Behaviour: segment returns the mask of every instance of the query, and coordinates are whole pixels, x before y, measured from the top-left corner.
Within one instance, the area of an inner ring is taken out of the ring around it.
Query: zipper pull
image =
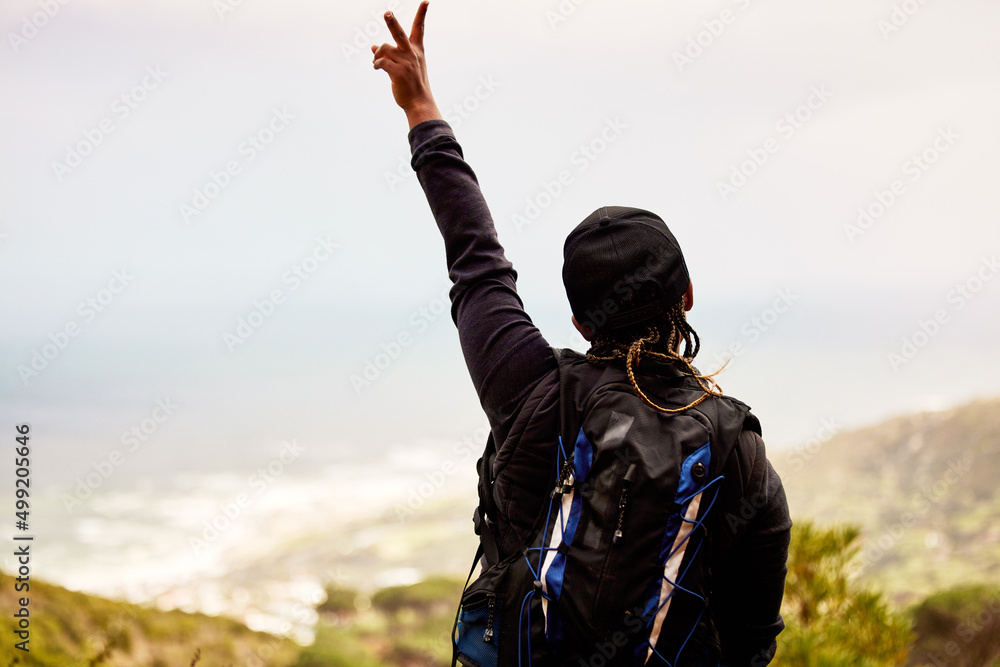
[[[613,544],[617,543],[623,534],[622,530],[624,517],[630,488],[634,482],[635,472],[636,468],[635,464],[631,464],[628,469],[623,479],[623,487],[619,502],[617,523],[613,538]]]
[[[628,495],[628,489],[626,486],[622,491],[619,503],[619,507],[616,530],[615,530],[613,538],[613,544],[616,544],[623,535],[622,530],[624,515],[627,503]]]
[[[568,493],[572,489],[573,485],[572,477],[574,468],[572,457],[564,461],[560,474],[560,478],[556,486],[550,495],[551,498]]]
[[[493,636],[493,625],[495,606],[495,594],[489,594],[488,599],[488,615],[487,626],[482,640],[487,643],[491,643]]]

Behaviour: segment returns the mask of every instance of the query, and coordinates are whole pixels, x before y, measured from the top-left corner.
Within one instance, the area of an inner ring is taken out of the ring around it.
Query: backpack
[[[591,365],[577,351],[554,350],[559,363],[560,432],[549,500],[543,503],[528,541],[501,561],[495,540],[496,508],[492,494],[492,463],[497,451],[491,434],[478,465],[480,501],[473,518],[481,541],[469,577],[482,557],[483,572],[463,592],[453,628],[453,667],[522,667],[649,665],[719,665],[720,647],[709,609],[711,580],[707,557],[710,537],[705,525],[721,486],[721,469],[733,448],[745,421],[756,423],[747,406],[732,398],[711,396],[681,413],[662,413],[641,402],[621,367]],[[681,408],[704,394],[694,379],[668,367],[674,373],[643,378],[643,390],[663,407]]]

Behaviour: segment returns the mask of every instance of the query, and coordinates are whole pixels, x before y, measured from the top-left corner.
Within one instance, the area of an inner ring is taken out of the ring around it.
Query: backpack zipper
[[[623,479],[623,486],[618,506],[618,514],[616,528],[613,538],[613,544],[616,544],[623,535],[622,528],[629,495],[629,491],[634,481],[635,472],[636,468],[635,464],[631,464],[628,469]]]
[[[550,495],[551,498],[555,498],[558,495],[562,495],[569,492],[573,486],[570,480],[574,470],[573,458],[571,457],[564,461],[560,474],[560,479]]]
[[[483,636],[483,641],[487,643],[491,643],[493,636],[493,625],[496,595],[488,592],[488,613],[487,626]]]

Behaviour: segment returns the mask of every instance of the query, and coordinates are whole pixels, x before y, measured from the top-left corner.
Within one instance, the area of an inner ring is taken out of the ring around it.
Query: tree
[[[854,526],[816,527],[810,520],[797,522],[793,528],[789,555],[785,594],[782,610],[787,629],[778,637],[779,648],[774,664],[801,667],[879,667],[902,664],[906,660],[907,650],[912,638],[908,620],[890,608],[879,592],[859,587],[853,578],[855,562],[860,550],[860,529]]]

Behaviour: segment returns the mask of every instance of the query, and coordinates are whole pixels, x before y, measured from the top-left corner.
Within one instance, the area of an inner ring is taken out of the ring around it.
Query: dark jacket
[[[473,172],[446,121],[436,120],[419,124],[409,132],[413,165],[445,243],[451,289],[452,313],[471,377],[489,421],[498,450],[494,466],[499,548],[502,554],[517,548],[526,538],[550,487],[559,420],[557,364],[549,345],[529,318],[516,291],[516,272],[504,255],[492,219]],[[717,535],[710,558],[713,570],[712,615],[721,639],[724,661],[733,665],[766,665],[774,654],[776,637],[783,627],[779,611],[783,590],[791,522],[780,480],[768,461],[756,418],[749,419],[723,469],[726,478],[709,531]],[[645,362],[640,375],[649,378],[677,372],[658,363]]]

